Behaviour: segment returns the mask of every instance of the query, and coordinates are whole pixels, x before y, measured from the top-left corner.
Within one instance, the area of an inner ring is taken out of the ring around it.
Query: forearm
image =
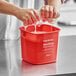
[[[19,12],[20,7],[18,7],[14,5],[3,0],[0,0],[0,13],[2,13],[12,15],[16,15],[17,12]]]
[[[45,4],[47,5],[51,5],[56,7],[59,8],[60,8],[61,4],[61,0],[45,0]]]

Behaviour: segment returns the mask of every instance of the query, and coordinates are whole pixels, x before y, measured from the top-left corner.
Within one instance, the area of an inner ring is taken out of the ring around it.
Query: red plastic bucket
[[[33,64],[42,64],[56,62],[57,54],[58,43],[58,39],[59,35],[58,37],[60,29],[56,27],[44,24],[40,25],[37,25],[36,27],[36,31],[39,32],[43,32],[41,33],[33,33],[35,30],[35,26],[31,25],[32,26],[27,26],[26,30],[25,27],[20,27],[21,33],[22,37],[21,35],[21,44],[22,58],[23,60]]]

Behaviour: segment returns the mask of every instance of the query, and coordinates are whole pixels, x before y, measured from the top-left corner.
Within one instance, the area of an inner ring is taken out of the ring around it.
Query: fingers
[[[40,11],[40,15],[41,17],[46,19],[51,18],[51,19],[54,18],[58,18],[59,16],[59,12],[58,14],[57,9],[52,6],[47,5],[43,7],[42,7]]]
[[[23,22],[25,24],[23,25],[28,25],[29,23],[29,17],[27,15]]]
[[[53,13],[53,18],[58,18],[60,15],[55,7],[54,6]]]
[[[40,20],[38,13],[34,10],[33,11],[33,12],[35,16],[36,20]]]
[[[29,12],[29,14],[32,20],[32,23],[34,23],[40,20],[39,17],[39,16],[35,10],[31,9],[30,8],[31,12]]]
[[[53,18],[53,7],[51,6],[49,6],[49,18]]]
[[[40,12],[40,16],[43,18],[45,18],[47,16],[45,15],[47,11],[45,6],[41,8]]]
[[[29,25],[34,23],[38,21],[39,19],[39,17],[35,10],[31,9],[30,9],[26,12],[28,13],[24,16],[26,17],[24,23],[24,24]]]
[[[33,21],[33,23],[40,20],[39,16],[35,10],[31,9],[31,13],[30,14]]]
[[[36,20],[34,16],[31,12],[28,12],[29,16],[29,21],[30,19],[31,23],[34,23]]]
[[[41,15],[40,13],[41,17],[46,18],[50,18],[48,17],[52,18],[53,16],[53,7],[47,5],[43,7],[42,7],[40,11]]]

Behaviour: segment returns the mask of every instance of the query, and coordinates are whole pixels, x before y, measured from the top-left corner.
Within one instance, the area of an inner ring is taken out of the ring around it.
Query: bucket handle
[[[23,36],[25,32],[24,32],[18,37],[17,41],[18,40]],[[28,26],[25,26],[25,30],[27,27]]]
[[[19,40],[24,34],[23,32],[18,38],[17,40]]]

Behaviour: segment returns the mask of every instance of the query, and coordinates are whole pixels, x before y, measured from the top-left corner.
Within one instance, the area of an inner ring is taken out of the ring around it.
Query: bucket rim
[[[32,33],[27,31],[21,28],[26,28],[23,26],[19,27],[19,29],[27,33],[35,35],[43,35],[53,33],[58,32],[62,29],[59,28],[48,24],[49,25],[45,24],[43,25],[51,26],[57,29],[58,29],[58,30],[50,32],[42,33],[36,34],[38,33]],[[31,25],[29,26],[33,26],[35,25]]]

